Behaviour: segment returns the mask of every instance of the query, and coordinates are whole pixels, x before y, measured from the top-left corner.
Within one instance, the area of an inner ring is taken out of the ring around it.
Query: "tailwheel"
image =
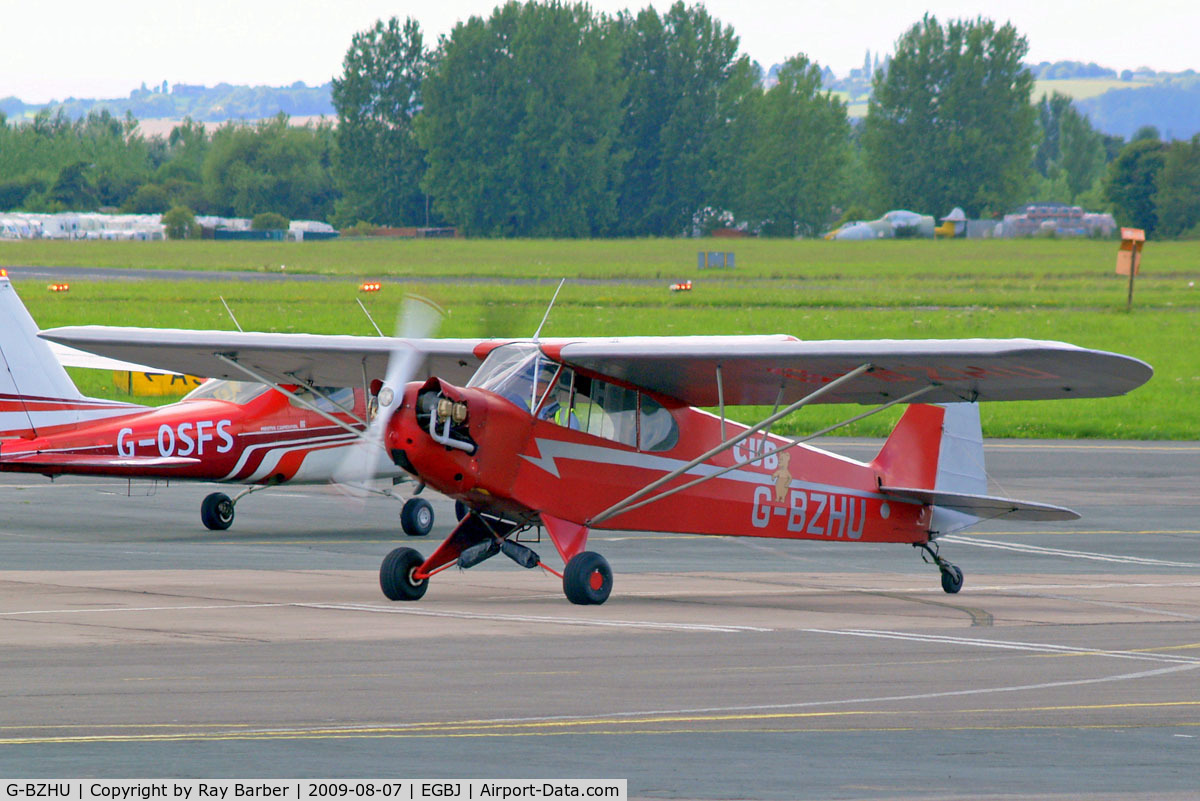
[[[418,580],[413,577],[415,573],[425,561],[420,553],[411,548],[401,547],[393,550],[383,560],[380,570],[380,585],[384,595],[391,601],[415,601],[423,597],[428,588],[428,577]]]
[[[563,586],[565,595],[570,602],[581,605],[602,604],[607,600],[611,592],[613,580],[612,570],[604,557],[594,552],[584,551],[577,554],[567,562],[563,575]]]
[[[914,547],[924,550],[922,557],[925,562],[935,564],[940,571],[942,588],[948,594],[956,594],[961,590],[964,579],[961,569],[939,556],[936,542],[930,543],[913,543]]]
[[[201,507],[201,518],[204,525],[211,530],[228,530],[232,524],[235,515],[233,502],[229,496],[223,493],[218,492],[210,494],[204,498]]]
[[[400,516],[402,529],[407,536],[427,536],[432,529],[434,520],[434,511],[432,506],[426,499],[413,497],[404,503]]]
[[[949,594],[955,594],[961,589],[963,582],[963,574],[960,568],[954,565],[948,563],[941,571],[941,583],[944,591]]]

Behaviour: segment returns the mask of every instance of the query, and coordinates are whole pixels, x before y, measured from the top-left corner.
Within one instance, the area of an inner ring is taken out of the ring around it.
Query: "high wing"
[[[93,354],[73,348],[54,342],[49,342],[49,346],[57,361],[65,367],[74,367],[103,370],[124,371],[148,373],[155,373],[159,371],[146,365],[123,361]]]
[[[340,335],[291,334],[94,326],[69,326],[41,332],[43,338],[84,351],[119,360],[141,363],[171,372],[246,381],[249,375],[229,363],[227,359],[281,383],[307,383],[323,386],[362,386],[365,378],[382,377],[386,372],[388,360],[399,343],[412,344],[423,354],[423,362],[417,367],[417,375],[439,375],[455,383],[466,383],[480,362],[474,351],[479,339],[405,339]]]
[[[1052,341],[1018,339],[892,340],[799,340],[785,336],[630,337],[542,340],[542,351],[555,360],[698,406],[716,406],[722,393],[726,405],[770,405],[794,401],[866,364],[870,369],[819,398],[820,403],[876,403],[890,401],[927,385],[934,387],[920,398],[922,402],[1026,400],[1122,395],[1146,382],[1154,374],[1150,366],[1136,358]],[[462,339],[400,340],[370,337],[78,326],[42,331],[42,337],[92,353],[197,375],[243,380],[247,378],[221,356],[286,383],[290,380],[340,386],[360,386],[364,376],[382,376],[396,342],[410,342],[425,355],[418,374],[438,376],[458,385],[467,381],[487,351],[486,340]]]
[[[781,400],[789,404],[865,364],[871,370],[835,388],[815,402],[872,404],[890,401],[928,384],[935,387],[921,397],[923,403],[1101,397],[1124,394],[1150,380],[1153,368],[1136,358],[1057,342],[1021,339],[892,340],[835,340],[807,341],[778,337],[651,337],[582,340],[542,346],[549,355],[569,365],[623,381],[700,407],[718,405],[718,367],[725,405],[769,405]]]

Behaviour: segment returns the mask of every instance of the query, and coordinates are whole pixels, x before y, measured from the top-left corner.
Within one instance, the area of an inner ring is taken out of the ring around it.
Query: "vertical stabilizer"
[[[883,486],[930,490],[962,496],[987,496],[987,483],[978,403],[956,403],[941,405],[916,404],[909,407],[895,427],[873,464]],[[977,522],[980,517],[935,504],[930,525],[931,531],[943,533],[960,529]]]
[[[0,275],[0,437],[34,437],[49,429],[128,412],[139,407],[87,398],[80,393],[45,341],[37,336],[38,328],[21,301],[8,278]]]

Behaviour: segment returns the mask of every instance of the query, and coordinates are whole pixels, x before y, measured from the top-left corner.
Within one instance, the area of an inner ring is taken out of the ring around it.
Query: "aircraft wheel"
[[[954,594],[959,592],[963,584],[963,574],[960,568],[951,564],[947,564],[945,568],[941,571],[941,581],[943,590],[949,594]]]
[[[611,592],[613,581],[613,573],[607,561],[599,553],[584,551],[569,559],[565,567],[563,577],[563,586],[565,595],[570,602],[581,605],[602,604],[607,600]]]
[[[407,536],[427,536],[432,529],[434,520],[434,511],[432,505],[427,501],[421,498],[412,498],[404,503],[400,517],[402,529]]]
[[[423,597],[428,587],[428,578],[417,581],[413,579],[413,574],[424,561],[424,557],[414,549],[403,547],[392,550],[383,560],[380,570],[380,586],[385,596],[392,601],[415,601]]]
[[[207,495],[201,505],[201,518],[204,525],[211,530],[228,530],[232,524],[235,514],[233,502],[227,494],[217,492]]]
[[[461,521],[469,514],[470,510],[463,501],[455,501],[455,505],[454,507],[456,520]]]

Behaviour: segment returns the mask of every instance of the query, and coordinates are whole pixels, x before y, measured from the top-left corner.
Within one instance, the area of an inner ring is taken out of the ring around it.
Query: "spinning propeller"
[[[377,392],[378,410],[366,429],[333,472],[332,479],[354,494],[376,475],[376,467],[382,457],[386,458],[384,439],[390,420],[402,401],[405,386],[413,380],[422,362],[423,352],[416,340],[428,338],[435,333],[445,313],[436,303],[420,296],[410,295],[405,297],[397,317],[395,346],[391,352],[382,385]]]

